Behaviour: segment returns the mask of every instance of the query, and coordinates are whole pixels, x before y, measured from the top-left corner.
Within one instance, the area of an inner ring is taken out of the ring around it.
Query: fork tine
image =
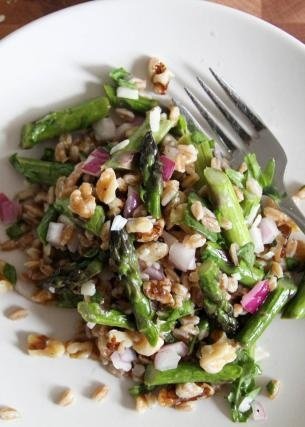
[[[229,152],[235,151],[237,147],[234,144],[230,139],[222,130],[208,112],[198,99],[189,89],[185,87],[185,91],[202,116],[207,122],[211,128],[217,135],[221,142]]]
[[[212,68],[209,68],[209,70],[215,79],[227,94],[240,111],[248,118],[254,127],[254,129],[258,132],[265,128],[265,126],[261,121],[250,109],[241,99],[229,85],[220,77],[214,72]]]
[[[200,77],[196,77],[199,83],[206,93],[221,112],[230,124],[235,131],[244,142],[248,144],[251,139],[251,137],[246,131],[238,122],[224,105],[219,99],[215,93],[210,89]]]

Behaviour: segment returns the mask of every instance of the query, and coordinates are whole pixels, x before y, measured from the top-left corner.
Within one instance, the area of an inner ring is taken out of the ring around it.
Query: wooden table
[[[260,17],[283,29],[305,43],[305,0],[214,0],[215,2],[227,5],[247,12]],[[0,0],[0,39],[18,28],[35,19],[47,14],[66,7],[72,5],[85,2],[87,0]]]

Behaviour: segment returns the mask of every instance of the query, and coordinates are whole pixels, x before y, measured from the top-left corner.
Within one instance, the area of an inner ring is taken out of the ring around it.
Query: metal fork
[[[235,134],[237,134],[243,143],[243,148],[239,147],[225,132],[218,121],[211,115],[200,100],[186,87],[184,88],[187,94],[201,115],[206,121],[216,136],[217,139],[225,150],[231,164],[236,167],[242,162],[245,154],[251,152],[255,153],[260,164],[264,166],[267,160],[274,158],[276,161],[276,171],[274,179],[274,184],[279,192],[286,194],[286,190],[284,182],[284,178],[287,161],[286,155],[282,147],[279,142],[263,122],[241,99],[228,83],[227,83],[210,68],[208,69],[226,94],[233,102],[237,108],[248,120],[255,133],[254,138],[249,134],[241,123],[232,114],[226,106],[210,87],[199,77],[196,78],[201,87],[213,102],[217,108],[222,114],[226,122],[230,124]],[[279,203],[281,210],[294,220],[301,230],[305,233],[305,218],[293,201],[291,197],[285,196]],[[201,129],[201,127],[192,114],[182,102],[175,99],[174,102],[185,116],[189,126]]]

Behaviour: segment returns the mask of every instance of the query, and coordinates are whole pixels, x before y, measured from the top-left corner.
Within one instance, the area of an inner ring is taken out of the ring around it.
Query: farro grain
[[[10,311],[7,316],[10,320],[19,320],[27,317],[29,313],[28,310],[20,307],[18,308],[16,308]]]
[[[18,418],[20,418],[20,414],[16,409],[9,407],[1,407],[0,410],[0,420],[6,421],[10,420],[14,420]]]
[[[75,396],[72,390],[71,389],[67,389],[61,393],[58,399],[57,404],[63,407],[65,407],[71,405],[75,400]]]
[[[94,389],[91,395],[91,398],[94,400],[99,402],[100,401],[104,399],[107,395],[109,391],[109,387],[107,385],[103,384],[101,384]]]

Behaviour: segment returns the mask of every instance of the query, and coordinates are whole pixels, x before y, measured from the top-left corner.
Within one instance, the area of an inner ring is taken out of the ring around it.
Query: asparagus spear
[[[110,159],[105,163],[105,167],[120,168],[124,168],[124,161],[121,160],[125,158],[124,157],[137,152],[140,151],[141,145],[144,137],[150,130],[150,126],[149,121],[147,118],[130,137],[128,145],[122,149],[114,153]],[[153,137],[156,142],[157,143],[161,142],[175,124],[175,121],[166,119],[161,119],[160,124],[159,130],[157,132],[153,132]]]
[[[237,327],[237,322],[233,315],[233,308],[229,301],[226,298],[225,292],[220,289],[219,282],[219,268],[216,262],[212,259],[208,259],[202,263],[199,272],[200,285],[204,296],[203,306],[208,316],[214,318],[226,333],[231,333],[235,331]]]
[[[218,210],[218,216],[225,218],[232,223],[232,229],[223,231],[228,244],[237,243],[240,247],[251,241],[251,237],[244,219],[243,213],[236,196],[232,183],[224,172],[211,168],[205,168],[204,174],[213,200]]]
[[[137,327],[140,332],[144,334],[151,345],[156,345],[158,338],[158,330],[156,326],[152,321],[153,313],[151,309],[150,303],[142,291],[142,284],[137,257],[135,251],[132,240],[126,231],[123,229],[119,231],[111,231],[110,242],[110,253],[112,261],[115,263],[120,277],[123,279],[136,321]]]
[[[139,164],[142,175],[142,181],[141,196],[146,206],[148,212],[156,219],[160,218],[161,214],[161,198],[163,186],[162,171],[162,167],[159,156],[157,145],[150,131],[145,136],[143,140],[140,155]]]
[[[296,294],[288,304],[285,309],[282,317],[287,318],[304,319],[305,317],[305,275],[298,287]]]
[[[79,313],[86,322],[90,322],[103,325],[114,327],[118,327],[130,330],[134,329],[133,325],[129,318],[123,313],[119,311],[114,309],[108,310],[104,310],[98,303],[92,302],[79,302],[77,308]]]
[[[255,314],[251,315],[239,333],[237,339],[243,345],[249,348],[257,341],[265,330],[276,316],[283,308],[291,296],[295,295],[296,287],[290,279],[284,278],[278,281],[278,286],[274,291],[270,293],[265,302]]]
[[[160,371],[154,368],[152,364],[148,365],[145,372],[144,383],[149,386],[154,386],[166,384],[174,384],[194,382],[205,382],[213,384],[218,384],[224,382],[229,382],[233,381],[241,375],[242,368],[236,364],[232,363],[225,365],[223,369],[217,374],[210,374],[205,371],[197,364],[188,362],[181,362],[177,368],[164,371]]]
[[[82,104],[59,111],[50,113],[35,122],[27,124],[23,127],[21,141],[21,147],[28,149],[41,142],[61,135],[61,134],[87,128],[95,122],[104,117],[108,114],[110,107],[109,100],[105,97],[99,97],[83,102]]]
[[[238,266],[235,266],[229,261],[225,252],[218,243],[208,242],[203,250],[202,255],[203,260],[211,258],[216,261],[220,269],[225,273],[230,275],[237,274],[239,282],[246,286],[251,286],[255,284],[259,281],[263,279],[264,275],[264,271],[256,266],[249,266],[244,260],[240,260]]]
[[[109,100],[110,104],[114,107],[122,107],[129,108],[135,112],[142,113],[150,110],[157,105],[157,101],[141,96],[136,100],[124,98],[118,98],[116,94],[116,90],[113,86],[105,84],[104,87],[105,93]]]
[[[63,176],[67,176],[71,174],[74,168],[74,165],[67,163],[52,162],[22,157],[15,153],[9,159],[12,166],[27,179],[30,183],[37,183],[41,184],[54,185],[59,177]]]

